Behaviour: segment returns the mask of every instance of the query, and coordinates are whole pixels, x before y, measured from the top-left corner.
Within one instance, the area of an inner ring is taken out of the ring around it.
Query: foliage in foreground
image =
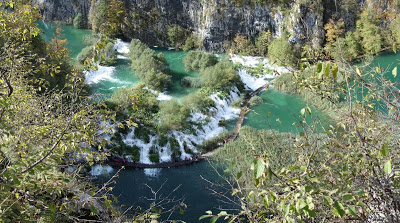
[[[84,78],[82,74],[74,71],[69,62],[68,52],[65,48],[65,42],[59,39],[59,31],[49,44],[38,40],[40,31],[35,22],[39,17],[36,9],[16,2],[3,5],[0,11],[0,18],[4,22],[0,29],[0,46],[1,50],[0,71],[1,75],[0,114],[1,133],[0,164],[0,221],[13,222],[58,222],[72,222],[89,220],[110,221],[116,213],[111,206],[111,201],[105,193],[108,189],[96,190],[88,183],[78,178],[81,168],[77,165],[75,170],[66,171],[67,167],[71,166],[74,159],[85,161],[103,157],[103,153],[94,154],[89,147],[95,144],[101,147],[102,143],[96,141],[100,109],[94,104],[89,103],[90,98],[84,97]],[[37,42],[43,44],[38,47]]]
[[[237,205],[240,210],[238,214],[229,214],[223,211],[217,215],[209,212],[201,218],[210,218],[214,221],[219,218],[225,218],[237,222],[243,216],[252,222],[279,221],[279,222],[340,221],[351,219],[358,221],[385,221],[394,222],[399,217],[397,196],[399,192],[398,169],[400,154],[398,153],[399,137],[398,120],[400,109],[398,101],[398,89],[392,78],[386,79],[380,69],[364,75],[358,67],[344,66],[337,69],[337,65],[319,63],[313,70],[307,80],[295,74],[295,82],[303,89],[307,89],[323,98],[329,98],[334,90],[342,93],[346,101],[344,107],[335,111],[340,114],[340,118],[335,126],[330,126],[323,132],[317,132],[318,119],[311,125],[306,125],[305,117],[313,115],[309,106],[299,111],[299,124],[304,129],[299,135],[283,136],[282,133],[244,129],[238,141],[227,144],[221,152],[223,158],[229,163],[233,158],[234,164],[231,168],[232,176],[233,195],[240,197]],[[326,87],[339,78],[339,72],[343,75],[344,85],[336,85],[334,89]],[[233,156],[230,160],[226,160],[226,154],[234,154],[238,152],[242,155]],[[398,75],[395,68],[392,73],[394,78]],[[362,97],[356,96],[362,93]],[[334,105],[338,102],[332,101]]]

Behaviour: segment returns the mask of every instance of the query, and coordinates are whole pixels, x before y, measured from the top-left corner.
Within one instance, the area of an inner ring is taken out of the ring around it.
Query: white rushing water
[[[258,57],[245,56],[231,55],[230,59],[233,63],[240,64],[244,67],[238,70],[238,73],[242,81],[248,89],[255,90],[269,82],[268,79],[272,79],[281,74],[291,72],[287,68],[279,66],[275,64],[270,64],[270,60],[268,58]],[[260,66],[260,62],[262,68],[268,72],[261,73],[263,74],[252,75],[246,68],[255,68]]]
[[[121,83],[123,82],[119,80],[114,77],[113,76],[115,69],[115,67],[109,67],[105,66],[97,65],[97,70],[92,70],[85,72],[85,77],[86,83],[90,85],[99,83],[100,81],[104,81],[104,80],[112,82]]]
[[[130,50],[129,51],[129,47],[130,43],[126,42],[124,42],[120,39],[117,39],[115,45],[114,43],[114,48],[119,54],[126,55],[128,54]]]
[[[185,146],[193,152],[197,152],[196,146],[201,145],[204,141],[217,136],[225,130],[225,128],[219,126],[219,121],[223,119],[228,120],[237,118],[240,112],[240,109],[231,107],[229,103],[240,98],[240,91],[235,87],[233,87],[229,96],[223,99],[219,98],[216,93],[209,97],[216,103],[216,107],[210,109],[209,114],[205,115],[198,111],[192,112],[191,114],[190,121],[201,123],[203,124],[201,128],[196,128],[191,133],[180,131],[174,131],[166,136],[176,139],[181,153],[181,159],[189,158],[191,155],[185,152]],[[160,162],[166,162],[171,161],[171,151],[170,142],[167,142],[165,146],[161,147],[159,144],[160,136],[156,135],[150,135],[148,144],[135,136],[135,131],[139,131],[139,128],[132,127],[129,133],[125,136],[123,136],[123,141],[126,145],[139,147],[140,153],[140,163],[150,164],[152,163],[149,158],[149,153],[152,148],[159,152],[160,158]],[[131,157],[127,156],[128,160]]]

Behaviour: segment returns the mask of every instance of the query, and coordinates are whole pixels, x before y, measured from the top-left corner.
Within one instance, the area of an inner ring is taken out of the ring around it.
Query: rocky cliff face
[[[279,37],[284,32],[291,34],[290,41],[295,44],[302,44],[310,41],[314,47],[320,47],[324,40],[323,20],[323,6],[317,0],[313,8],[301,6],[300,0],[296,0],[289,6],[291,10],[283,9],[279,6],[273,4],[261,5],[257,4],[241,6],[235,6],[231,0],[124,0],[128,13],[123,35],[126,39],[137,38],[149,44],[167,45],[165,34],[168,25],[177,24],[198,34],[203,40],[203,45],[206,50],[220,52],[227,48],[228,42],[232,40],[237,33],[253,39],[257,37],[260,31],[270,30],[273,35]],[[60,20],[71,22],[77,13],[81,12],[84,16],[88,16],[98,0],[35,0],[34,2],[42,7],[43,20]]]
[[[78,13],[82,13],[86,18],[88,15],[91,3],[91,0],[32,0],[32,3],[39,8],[40,11],[44,20],[49,21],[63,21],[67,23],[71,24],[74,18]]]

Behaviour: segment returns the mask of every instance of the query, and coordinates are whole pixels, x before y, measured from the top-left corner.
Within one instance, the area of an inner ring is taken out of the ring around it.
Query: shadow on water
[[[206,179],[216,184],[224,184],[224,182],[218,175],[208,161],[204,161],[197,164],[176,168],[154,169],[130,169],[122,170],[119,177],[116,181],[117,183],[114,187],[112,193],[119,199],[119,205],[124,205],[123,210],[131,206],[140,206],[143,210],[147,210],[153,202],[154,195],[150,190],[158,191],[157,199],[169,197],[163,203],[164,212],[161,219],[166,220],[169,218],[173,220],[182,220],[188,222],[209,222],[209,219],[198,221],[199,217],[205,214],[205,211],[210,210],[214,213],[219,213],[223,209],[241,208],[225,202],[228,200],[221,199],[220,195],[225,195],[230,197],[231,190],[222,189],[212,185],[204,179]],[[178,204],[180,200],[187,204],[187,208],[182,215],[178,209],[169,217],[167,210]],[[98,178],[96,183],[100,184],[110,178],[106,176],[102,176]],[[211,190],[216,188],[218,194]],[[135,214],[132,210],[129,214]],[[218,167],[220,173],[222,168]],[[171,201],[173,200],[178,201],[178,203]]]

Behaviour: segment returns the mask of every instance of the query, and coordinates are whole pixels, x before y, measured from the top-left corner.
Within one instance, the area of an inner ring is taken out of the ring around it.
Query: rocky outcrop
[[[317,8],[309,8],[301,5],[299,0],[294,1],[289,7],[291,10],[284,9],[280,6],[273,4],[256,4],[237,6],[230,0],[124,0],[128,12],[123,33],[125,39],[137,38],[149,44],[168,45],[165,34],[168,25],[177,24],[198,34],[203,41],[203,45],[206,50],[220,52],[228,48],[229,43],[238,33],[252,39],[256,38],[260,31],[270,30],[275,37],[281,36],[284,31],[290,34],[290,41],[294,44],[302,44],[310,41],[314,47],[320,47],[324,40],[323,19],[323,5],[317,1]],[[79,12],[87,16],[94,7],[90,5],[101,0],[35,0],[34,2],[42,7],[43,20],[60,20],[71,22],[75,15]]]
[[[71,25],[73,20],[78,13],[82,13],[86,18],[88,15],[91,3],[91,0],[33,0],[32,3],[39,8],[42,15],[42,19],[48,21],[63,21]]]

